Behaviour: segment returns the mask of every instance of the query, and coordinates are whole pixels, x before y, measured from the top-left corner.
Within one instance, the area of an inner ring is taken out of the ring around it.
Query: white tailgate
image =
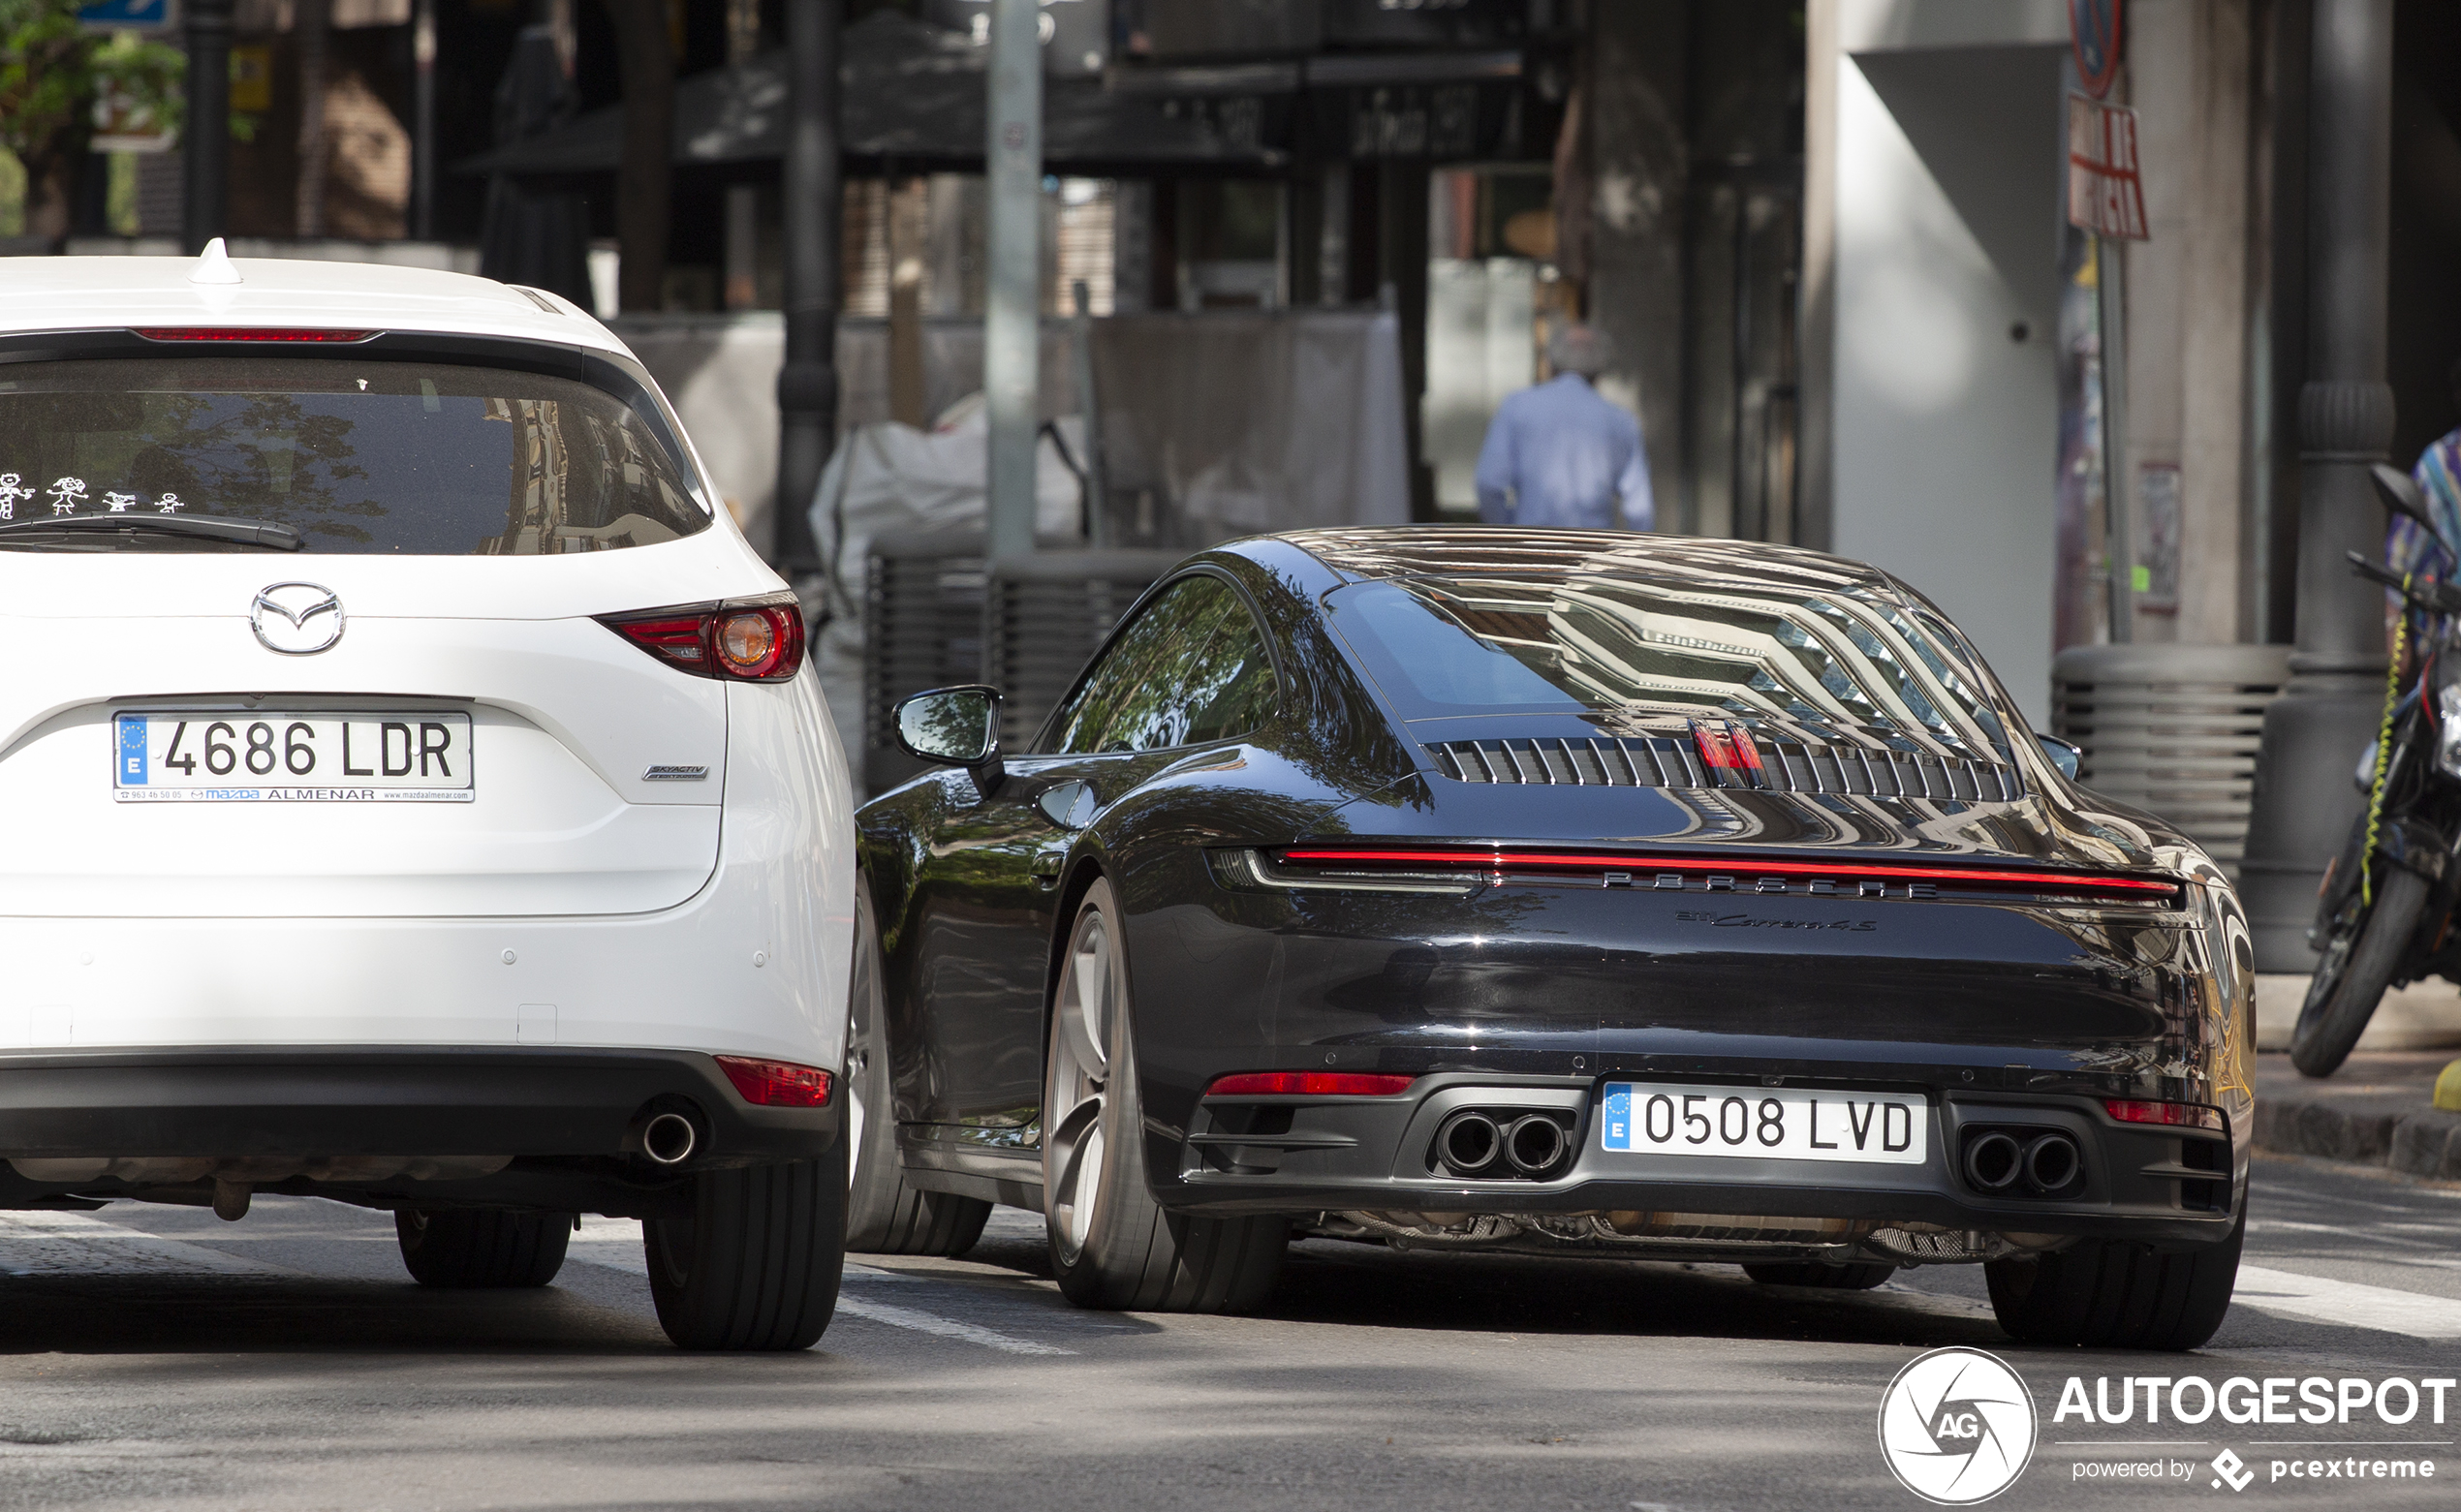
[[[683,543],[572,559],[412,559],[252,555],[0,558],[0,592],[39,570],[49,581],[16,599],[0,627],[10,636],[15,671],[0,692],[0,790],[12,795],[0,853],[0,914],[30,916],[534,916],[639,912],[677,906],[704,885],[717,863],[727,744],[725,687],[668,667],[587,615],[714,598],[769,586],[739,571],[646,574],[633,559],[699,555]],[[469,716],[475,793],[460,802],[114,802],[114,714],[202,708],[252,711],[460,712]],[[275,656],[258,643],[245,613],[259,586],[305,578],[332,588],[351,614],[341,641],[318,656]],[[707,769],[700,781],[646,781],[651,766]],[[423,601],[444,610],[435,618],[403,613]],[[64,591],[62,579],[91,575],[87,592]],[[512,609],[512,616],[471,613],[483,603]],[[132,577],[153,591],[129,595]]]

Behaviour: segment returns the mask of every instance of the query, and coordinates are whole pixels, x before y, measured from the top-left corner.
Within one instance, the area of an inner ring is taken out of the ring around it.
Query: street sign
[[[2087,94],[2098,101],[2106,95],[2115,77],[2121,52],[2122,0],[2069,0],[2072,47],[2080,83]]]
[[[174,0],[96,0],[78,9],[79,26],[93,30],[165,31],[176,26],[179,17]]]
[[[2108,105],[2072,93],[2069,99],[2069,153],[2068,218],[2071,223],[2107,238],[2143,240],[2149,237],[2140,179],[2135,113],[2130,108]]]

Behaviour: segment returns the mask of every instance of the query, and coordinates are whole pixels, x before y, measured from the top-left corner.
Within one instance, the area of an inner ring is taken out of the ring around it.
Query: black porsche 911
[[[2242,910],[2226,877],[2178,830],[2077,787],[2072,751],[2037,737],[1960,632],[1921,596],[1876,570],[1806,550],[1642,535],[1431,527],[1312,531],[1248,540],[1192,556],[1126,616],[1026,752],[1000,752],[995,690],[941,689],[899,705],[900,740],[941,766],[864,806],[850,1079],[861,1121],[849,1245],[869,1250],[961,1252],[996,1201],[1042,1211],[1064,1292],[1089,1307],[1207,1310],[1255,1306],[1294,1236],[1403,1247],[1737,1263],[1765,1284],[1867,1288],[1903,1266],[1981,1262],[2001,1323],[2022,1340],[2185,1349],[2215,1331],[2230,1298],[2242,1240],[2252,1116],[2253,966]]]

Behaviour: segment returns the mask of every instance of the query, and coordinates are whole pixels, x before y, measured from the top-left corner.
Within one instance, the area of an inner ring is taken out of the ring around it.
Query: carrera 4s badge
[[[1789,918],[1757,917],[1744,913],[1721,913],[1695,910],[1677,912],[1677,922],[1707,924],[1723,928],[1768,928],[1791,930],[1871,932],[1877,929],[1877,920],[1819,920]]]

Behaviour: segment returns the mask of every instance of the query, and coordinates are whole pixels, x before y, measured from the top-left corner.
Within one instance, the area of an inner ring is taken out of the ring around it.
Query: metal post
[[[731,312],[749,311],[758,304],[759,189],[751,184],[731,185],[725,192],[725,217],[723,308]],[[728,65],[734,68],[752,60],[759,50],[760,20],[758,0],[727,0]]]
[[[187,0],[185,29],[188,57],[185,93],[188,126],[183,135],[184,198],[181,239],[192,255],[226,231],[229,155],[230,62],[234,0]]]
[[[823,569],[807,513],[832,444],[840,390],[834,356],[840,288],[842,192],[839,154],[839,0],[790,0],[787,7],[790,92],[782,174],[785,355],[777,385],[780,418],[779,471],[774,506],[776,565],[791,579],[816,574]]]
[[[984,340],[984,386],[988,425],[988,550],[992,558],[1031,553],[1035,545],[1042,195],[1042,73],[1038,0],[993,0],[991,12],[987,167],[988,188],[987,279]]]
[[[2295,640],[2290,682],[2266,712],[2242,883],[2259,972],[2306,972],[2314,965],[2303,937],[2323,865],[2340,849],[2361,804],[2349,776],[2380,714],[2384,658],[2381,590],[2348,572],[2345,551],[2381,558],[2385,521],[2367,480],[2367,466],[2386,457],[2394,428],[2393,395],[2385,381],[2393,0],[2315,0],[2310,110],[2309,208],[2309,376],[2298,402],[2301,452]]]
[[[413,24],[414,91],[413,96],[413,186],[412,235],[419,240],[434,239],[435,165],[435,118],[436,0],[416,0]]]
[[[2107,582],[2108,638],[2113,643],[2133,642],[2134,623],[2134,542],[2126,447],[2128,385],[2125,309],[2125,251],[2123,242],[2097,234],[2094,240],[2102,431],[2100,447],[2104,505],[2104,553]]]
[[[1089,546],[1099,548],[1110,546],[1109,499],[1104,455],[1102,416],[1092,355],[1093,324],[1090,288],[1086,280],[1075,280],[1071,288],[1075,316],[1071,330],[1074,384],[1077,408],[1083,420],[1083,532]]]

